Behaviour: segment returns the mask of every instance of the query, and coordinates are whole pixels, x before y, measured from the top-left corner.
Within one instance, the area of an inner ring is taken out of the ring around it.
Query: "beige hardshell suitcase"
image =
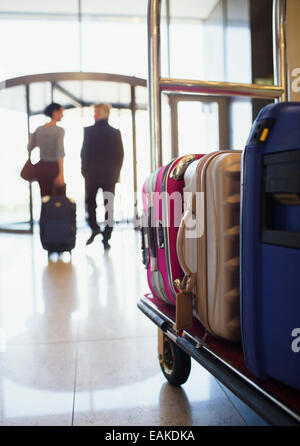
[[[209,154],[200,159],[193,162],[187,169],[184,176],[185,186],[184,190],[185,204],[185,210],[178,233],[177,246],[178,255],[181,266],[186,275],[186,284],[192,277],[194,300],[194,312],[206,329],[215,336],[236,342],[240,342],[240,309],[239,300],[240,296],[239,277],[239,231],[241,151],[217,151]]]

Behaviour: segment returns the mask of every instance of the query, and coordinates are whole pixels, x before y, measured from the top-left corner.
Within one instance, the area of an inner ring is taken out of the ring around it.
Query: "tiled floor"
[[[95,243],[86,248],[87,231],[79,231],[76,248],[70,260],[67,254],[63,259],[48,262],[47,253],[41,249],[38,236],[0,234],[1,253],[0,262],[0,425],[76,425],[143,426],[236,425],[246,425],[247,418],[215,379],[198,364],[193,363],[190,379],[180,388],[171,387],[162,375],[157,358],[157,328],[136,308],[136,301],[147,289],[146,275],[141,262],[139,233],[127,227],[119,228],[113,233],[112,248],[109,252],[104,252],[100,240],[95,239]]]

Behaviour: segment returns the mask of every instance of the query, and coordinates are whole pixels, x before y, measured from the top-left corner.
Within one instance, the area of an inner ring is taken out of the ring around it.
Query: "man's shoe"
[[[111,248],[111,246],[107,240],[103,240],[102,242],[105,250],[107,250]]]
[[[97,235],[100,234],[100,228],[99,228],[95,230],[94,230],[89,238],[86,242],[86,245],[90,245],[94,240]]]

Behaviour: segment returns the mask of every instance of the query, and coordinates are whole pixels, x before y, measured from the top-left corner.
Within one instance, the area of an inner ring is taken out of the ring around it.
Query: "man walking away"
[[[87,221],[92,231],[92,233],[86,244],[92,243],[97,234],[102,233],[104,249],[110,249],[109,241],[111,237],[114,222],[113,215],[115,185],[119,178],[124,156],[123,144],[120,131],[109,125],[108,121],[110,110],[109,104],[101,103],[94,107],[94,112],[95,124],[84,128],[84,138],[81,153],[81,163],[82,174],[85,180],[85,202],[87,217]],[[103,192],[105,211],[105,226],[103,231],[101,232],[96,217],[96,197],[99,187]]]

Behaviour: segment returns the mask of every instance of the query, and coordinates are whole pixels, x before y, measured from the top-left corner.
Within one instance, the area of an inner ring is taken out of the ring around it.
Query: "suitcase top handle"
[[[184,175],[186,171],[186,170],[191,163],[196,160],[196,155],[192,154],[190,155],[184,156],[176,165],[174,169],[172,171],[170,175],[170,178],[175,180],[180,181],[184,179]]]

